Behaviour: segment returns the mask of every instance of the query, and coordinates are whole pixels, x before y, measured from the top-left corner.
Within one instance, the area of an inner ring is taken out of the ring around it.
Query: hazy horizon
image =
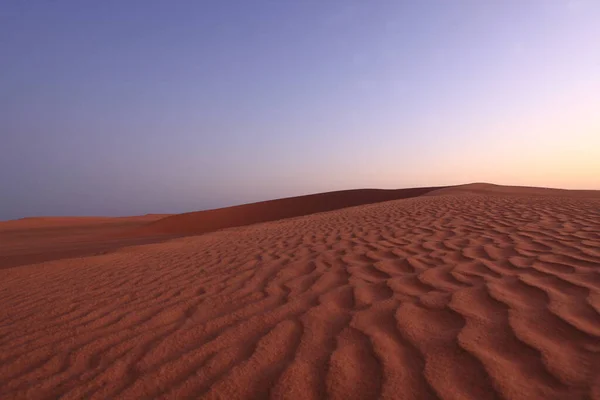
[[[263,0],[255,2],[221,2],[111,1],[88,4],[72,1],[48,2],[6,2],[0,5],[0,41],[3,56],[0,72],[0,220],[34,216],[99,215],[114,216],[185,212],[297,195],[355,188],[397,188],[454,185],[473,182],[578,189],[600,189],[600,45],[600,3],[593,0],[418,2],[381,1],[277,2]]]

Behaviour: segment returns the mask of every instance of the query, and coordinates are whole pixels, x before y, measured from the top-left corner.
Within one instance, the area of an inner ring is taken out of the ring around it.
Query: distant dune
[[[560,197],[583,198],[596,198],[600,197],[600,191],[596,190],[572,190],[549,188],[545,188],[521,186],[507,186],[484,183],[473,183],[463,185],[451,186],[429,191],[427,195],[471,194],[490,195],[521,196],[549,196]]]
[[[397,191],[360,190],[327,193],[172,216],[150,216],[119,219],[36,219],[0,222],[0,264],[10,268],[0,270],[0,399],[107,399],[111,398],[292,399],[600,399],[600,191],[575,191],[473,184],[443,188],[408,189]]]
[[[116,218],[102,217],[45,217],[27,218],[0,222],[0,269],[64,258],[79,257],[113,251],[124,246],[155,242],[158,238],[149,236],[139,237],[128,234],[133,230],[154,221],[166,217],[166,215],[152,214],[141,216]],[[164,234],[159,240],[165,240]]]
[[[170,214],[149,214],[141,216],[121,217],[31,217],[14,220],[4,221],[0,221],[0,231],[42,229],[81,227],[97,227],[103,225],[119,225],[124,226],[152,222],[170,216]]]
[[[365,189],[338,191],[286,198],[241,205],[232,207],[174,215],[157,221],[144,228],[146,232],[154,234],[182,234],[187,235],[200,234],[226,228],[246,225],[336,210],[343,208],[386,201],[403,199],[422,195],[442,187],[418,188],[390,190],[374,189]]]

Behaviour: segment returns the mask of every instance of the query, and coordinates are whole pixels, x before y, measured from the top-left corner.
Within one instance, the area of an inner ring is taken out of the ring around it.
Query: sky
[[[32,216],[59,215],[129,215],[185,212],[308,193],[355,188],[397,188],[478,182],[600,190],[600,0],[426,0],[422,1],[286,0],[121,1],[1,0],[0,5],[0,220]]]

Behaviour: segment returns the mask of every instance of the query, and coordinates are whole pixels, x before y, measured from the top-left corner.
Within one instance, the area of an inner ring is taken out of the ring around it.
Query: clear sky
[[[189,211],[312,192],[365,187],[393,188],[454,184],[481,181],[505,184],[600,189],[600,1],[594,0],[285,1],[209,1],[66,1],[4,0],[0,2],[0,219],[45,215],[117,215]]]

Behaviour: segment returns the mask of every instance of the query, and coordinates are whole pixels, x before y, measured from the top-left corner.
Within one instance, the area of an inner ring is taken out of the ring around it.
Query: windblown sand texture
[[[109,399],[113,398],[302,399],[332,398],[337,399],[600,399],[600,194],[596,192],[565,192],[473,185],[433,191],[422,197],[390,201],[218,231],[151,244],[125,247],[100,255],[16,266],[0,270],[0,398]]]

